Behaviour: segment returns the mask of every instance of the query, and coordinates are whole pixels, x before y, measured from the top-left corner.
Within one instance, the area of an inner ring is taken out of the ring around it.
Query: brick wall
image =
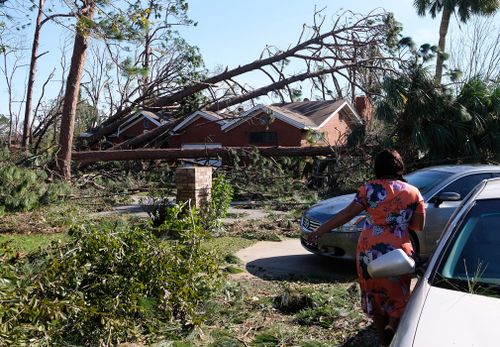
[[[257,133],[260,132],[273,132],[277,133],[277,145],[282,146],[300,146],[303,135],[303,131],[286,123],[281,120],[276,118],[268,124],[262,124],[259,119],[259,115],[256,115],[247,121],[232,129],[225,133],[222,142],[223,146],[238,146],[259,145],[266,146],[266,144],[250,144],[250,134],[253,132]],[[263,112],[262,114],[267,114]]]
[[[168,143],[169,147],[176,148],[180,148],[182,144],[197,143],[221,143],[221,133],[220,126],[217,122],[213,122],[208,120],[204,118],[199,118],[180,131],[179,134],[174,135],[169,138]]]
[[[325,134],[325,145],[333,145],[331,146],[344,145],[346,142],[347,136],[345,136],[351,132],[350,124],[350,120],[340,112],[334,116],[318,131]]]
[[[176,171],[177,202],[185,202],[191,199],[191,207],[200,207],[205,204],[210,200],[212,183],[212,167],[179,167]]]

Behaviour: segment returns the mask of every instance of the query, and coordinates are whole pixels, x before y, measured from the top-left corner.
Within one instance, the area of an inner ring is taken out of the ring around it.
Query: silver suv
[[[461,202],[474,187],[483,180],[495,177],[500,177],[500,166],[488,165],[454,165],[452,166],[436,166],[415,171],[405,176],[408,182],[418,188],[422,194],[426,203],[426,222],[425,229],[421,232],[410,231],[410,237],[417,255],[422,259],[427,259],[432,253],[448,219]],[[301,220],[301,242],[304,248],[314,253],[337,258],[355,259],[355,252],[358,238],[364,224],[364,216],[360,215],[341,227],[322,236],[316,246],[308,243],[308,236],[316,228],[348,205],[354,199],[354,194],[349,194],[328,199],[318,203],[304,213]]]

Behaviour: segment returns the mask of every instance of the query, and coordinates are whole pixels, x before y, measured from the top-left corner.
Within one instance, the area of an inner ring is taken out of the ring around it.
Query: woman
[[[408,230],[422,231],[425,220],[425,212],[423,199],[417,188],[407,183],[403,178],[404,166],[403,160],[397,151],[389,149],[380,152],[375,161],[375,173],[376,179],[366,182],[359,188],[355,198],[352,203],[318,228],[310,235],[309,242],[317,243],[320,236],[342,225],[366,210],[367,219],[358,241],[356,261],[358,277],[361,290],[361,302],[363,311],[373,319],[383,345],[389,345],[410,296],[410,275],[404,275],[397,278],[383,278],[371,279],[367,271],[368,263],[381,255],[398,248],[402,249],[411,256],[413,251]]]

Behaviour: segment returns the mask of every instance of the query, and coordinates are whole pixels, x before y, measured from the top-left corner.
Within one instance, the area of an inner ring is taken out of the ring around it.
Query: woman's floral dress
[[[367,217],[357,245],[357,269],[361,292],[361,301],[364,312],[371,316],[375,313],[400,319],[410,295],[410,274],[397,277],[371,279],[367,271],[367,266],[369,262],[394,249],[401,248],[409,255],[413,252],[409,236],[409,228],[411,229],[412,216],[416,213],[425,214],[423,199],[418,189],[410,184],[398,180],[382,179],[366,182],[359,188],[354,201],[364,207],[367,212]]]

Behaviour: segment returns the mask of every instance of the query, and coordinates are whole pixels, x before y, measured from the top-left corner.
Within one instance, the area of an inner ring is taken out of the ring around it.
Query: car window
[[[498,261],[500,253],[500,199],[478,201],[464,218],[443,257],[433,280],[434,285],[451,289],[468,292],[473,291],[477,294],[498,296],[500,292],[500,262]]]
[[[432,170],[419,170],[409,174],[405,176],[405,179],[412,185],[418,188],[421,194],[425,194],[437,185],[448,177],[452,175],[452,173],[444,171]]]
[[[444,188],[441,192],[455,192],[460,194],[462,199],[466,197],[469,192],[478,184],[485,179],[491,178],[491,173],[487,173],[485,174],[476,174],[463,177],[455,181]]]

